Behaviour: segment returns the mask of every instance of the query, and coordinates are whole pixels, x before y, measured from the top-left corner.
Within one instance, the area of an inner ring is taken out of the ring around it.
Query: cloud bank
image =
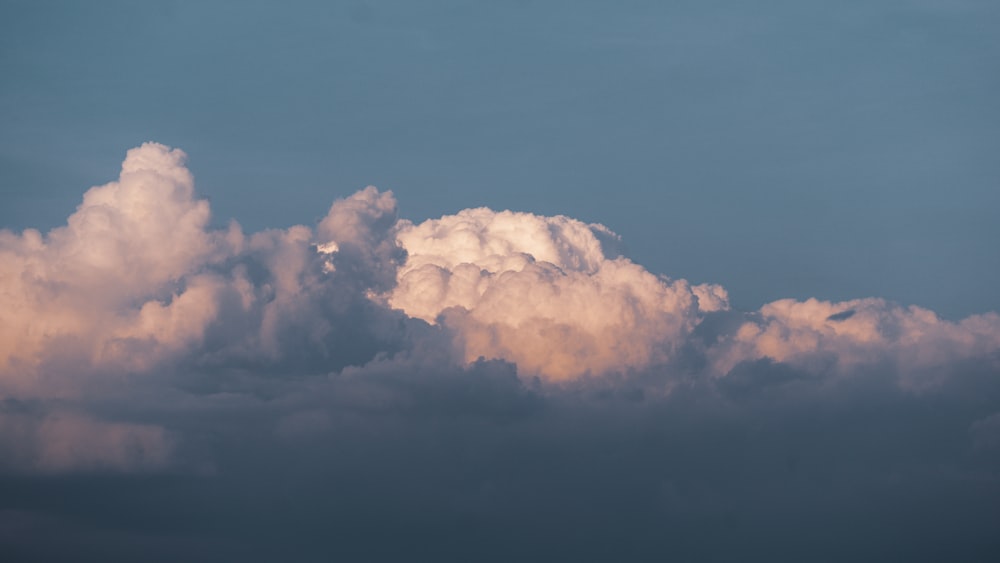
[[[496,559],[614,557],[592,538],[637,546],[632,558],[671,549],[690,560],[732,559],[727,547],[706,548],[698,538],[714,529],[732,546],[786,546],[789,559],[820,559],[807,542],[783,541],[782,528],[833,543],[838,525],[856,540],[912,557],[958,550],[970,559],[998,550],[988,531],[1000,520],[1000,317],[992,312],[948,322],[928,310],[872,298],[841,302],[780,300],[748,313],[730,309],[725,288],[655,275],[618,252],[618,237],[607,227],[567,218],[477,208],[418,223],[400,219],[393,194],[370,187],[334,202],[319,223],[246,234],[237,222],[213,230],[208,202],[198,197],[182,151],[149,142],[128,152],[118,180],[90,189],[65,225],[45,233],[0,231],[0,487],[9,493],[0,518],[25,533],[0,539],[8,554],[57,559],[66,555],[39,539],[56,530],[71,540],[67,546],[100,558],[109,545],[132,546],[132,555],[205,553],[206,560],[268,559],[295,537],[298,559],[396,560],[483,557],[476,545],[493,545]],[[52,490],[99,495],[110,508],[85,519],[73,501],[45,502]],[[141,514],[167,527],[155,530],[121,520],[131,496],[146,499]],[[333,550],[310,533],[321,520],[351,531]],[[422,547],[421,555],[374,540],[381,532]],[[862,530],[887,518],[898,524],[876,539]],[[940,542],[900,539],[937,527]],[[202,513],[187,508],[208,493],[218,501]],[[470,540],[443,539],[461,524]],[[501,530],[517,530],[522,541],[505,543]],[[850,554],[831,549],[830,561]]]
[[[719,285],[690,283],[655,275],[614,251],[618,237],[608,228],[571,219],[478,208],[416,224],[398,218],[394,195],[370,187],[336,202],[314,229],[301,225],[247,235],[234,221],[227,230],[210,230],[208,202],[196,197],[184,153],[152,142],[128,152],[118,181],[90,189],[65,225],[44,235],[38,231],[2,232],[2,384],[6,390],[41,394],[77,393],[73,380],[113,373],[140,374],[190,361],[219,366],[238,363],[316,361],[306,369],[328,372],[399,351],[409,337],[432,335],[449,343],[459,363],[498,359],[515,364],[519,374],[559,382],[639,372],[654,366],[670,366],[678,356],[695,348],[711,360],[706,376],[723,377],[741,362],[765,359],[797,365],[835,364],[843,370],[890,361],[906,373],[950,365],[963,359],[992,357],[1000,347],[1000,320],[994,312],[949,323],[927,310],[869,298],[840,303],[780,300],[747,315],[735,329],[719,331],[708,345],[691,336],[707,316],[730,313],[726,290]]]

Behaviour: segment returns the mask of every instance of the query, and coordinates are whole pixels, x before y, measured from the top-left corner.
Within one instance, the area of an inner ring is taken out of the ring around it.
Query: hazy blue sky
[[[51,227],[65,220],[87,187],[111,180],[126,149],[151,139],[188,151],[200,194],[210,197],[218,224],[236,217],[247,229],[312,222],[322,216],[332,200],[369,184],[396,192],[403,217],[419,220],[478,205],[564,215],[605,224],[623,236],[631,257],[658,274],[726,285],[736,306],[747,310],[781,297],[838,299],[875,296],[927,306],[951,318],[1000,308],[1000,261],[994,248],[1000,237],[1000,33],[1000,5],[990,0],[797,2],[292,2],[281,7],[255,2],[4,2],[0,19],[0,224],[8,228]]]

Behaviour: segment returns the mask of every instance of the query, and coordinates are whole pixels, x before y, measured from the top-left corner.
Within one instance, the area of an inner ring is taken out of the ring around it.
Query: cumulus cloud
[[[996,550],[1000,393],[1000,317],[990,312],[951,322],[923,309],[871,298],[842,302],[779,300],[752,312],[733,311],[723,287],[654,275],[617,252],[617,236],[606,227],[566,218],[476,208],[418,223],[400,219],[394,195],[370,187],[335,201],[319,223],[245,234],[238,223],[212,230],[208,203],[198,197],[181,151],[151,142],[128,152],[117,181],[90,189],[65,225],[45,233],[0,231],[0,506],[0,523],[22,533],[0,537],[0,557],[66,559],[82,552],[104,560],[126,544],[137,559],[154,552],[175,560],[197,552],[209,560],[402,560],[418,554],[430,560],[649,559],[648,553],[676,553],[679,559],[740,560],[747,545],[787,554],[787,560],[817,560],[815,544],[840,545],[844,537],[907,561],[927,555],[973,560]],[[831,549],[828,560],[856,559],[857,551]],[[72,540],[57,547],[44,541],[55,534]]]
[[[480,358],[511,361],[522,375],[557,381],[637,372],[671,364],[682,354],[702,353],[715,377],[724,376],[739,363],[764,359],[803,366],[836,365],[845,371],[856,365],[889,362],[913,377],[965,358],[991,356],[1000,346],[997,315],[978,315],[956,323],[940,320],[930,311],[869,299],[840,303],[784,300],[769,304],[704,345],[691,336],[707,317],[729,311],[724,288],[654,275],[615,251],[617,236],[606,227],[576,220],[478,208],[416,224],[399,218],[394,195],[370,187],[335,202],[315,229],[301,225],[246,235],[235,221],[225,230],[209,230],[209,203],[197,197],[184,153],[152,142],[127,152],[118,181],[90,189],[65,225],[48,233],[0,231],[0,277],[5,291],[1,294],[0,385],[11,391],[74,396],[85,374],[147,372],[186,361],[207,367],[240,364],[320,372],[336,370],[412,346],[412,337],[431,337],[466,365]]]
[[[692,286],[685,281],[657,277],[621,255],[608,256],[600,237],[613,240],[616,235],[602,225],[589,225],[564,216],[550,217],[478,208],[416,225],[403,221],[396,235],[408,254],[388,303],[414,317],[442,324],[455,334],[456,342],[468,362],[480,357],[504,359],[516,363],[523,373],[559,380],[639,369],[668,361],[694,328],[703,312],[729,308],[725,290],[715,285]]]
[[[915,306],[905,307],[877,299],[862,299],[836,303],[810,299],[805,301],[782,300],[767,304],[737,328],[734,334],[724,336],[721,343],[711,350],[716,375],[726,375],[738,362],[767,359],[798,366],[833,370],[842,375],[848,375],[862,366],[886,366],[899,375],[901,384],[914,389],[939,382],[950,367],[970,357],[1000,361],[1000,316],[994,313],[972,316],[958,322],[943,321],[931,311]]]
[[[118,181],[89,189],[66,225],[44,234],[32,229],[20,233],[0,232],[0,392],[9,397],[74,401],[98,397],[112,388],[139,385],[138,380],[185,366],[202,374],[213,369],[277,373],[327,373],[392,351],[407,334],[404,315],[373,303],[368,295],[389,288],[403,254],[391,233],[396,220],[394,197],[371,188],[335,202],[316,230],[301,225],[246,235],[235,221],[225,230],[211,230],[208,202],[197,197],[183,152],[153,142],[128,151]],[[61,427],[102,436],[139,436],[144,444],[155,440],[154,432],[81,417],[76,423],[47,422],[21,437],[32,442],[52,442]],[[101,443],[72,450],[107,458],[109,464],[121,466],[116,448]],[[59,455],[47,450],[45,467],[70,468],[73,460],[90,463],[79,455]]]
[[[395,219],[395,199],[371,188],[334,203],[316,231],[304,226],[245,235],[237,223],[222,231],[208,230],[210,213],[207,201],[197,198],[183,152],[153,142],[128,151],[118,181],[90,189],[65,225],[44,235],[31,228],[20,234],[0,230],[0,364],[0,389],[41,394],[73,393],[84,374],[147,372],[196,353],[206,361],[284,360],[310,353],[314,359],[336,356],[337,337],[347,341],[345,348],[357,345],[358,315],[391,315],[368,306],[367,292],[385,289],[395,276],[395,263],[402,254],[389,233]],[[356,335],[337,330],[346,322]]]
[[[0,230],[0,343],[0,386],[5,389],[52,388],[58,384],[36,382],[57,370],[39,368],[56,364],[74,365],[74,370],[86,371],[93,366],[117,365],[130,369],[150,369],[152,362],[199,339],[208,321],[214,316],[219,280],[209,275],[189,276],[227,250],[227,233],[209,233],[205,229],[210,217],[208,202],[194,198],[193,178],[184,165],[185,153],[152,142],[129,151],[117,181],[90,189],[65,225],[44,235],[32,228],[20,234]]]

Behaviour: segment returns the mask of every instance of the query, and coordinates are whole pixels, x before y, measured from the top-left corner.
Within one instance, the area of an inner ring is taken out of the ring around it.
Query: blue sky
[[[951,318],[1000,308],[1000,265],[993,247],[1000,238],[1000,158],[999,8],[994,1],[877,1],[873,2],[296,2],[278,9],[255,2],[5,2],[0,30],[0,123],[0,222],[8,228],[51,227],[63,221],[87,187],[108,181],[128,148],[151,139],[188,151],[201,194],[210,198],[219,224],[233,217],[252,230],[318,220],[332,200],[369,184],[396,192],[403,216],[417,220],[478,206],[566,215],[607,225],[623,236],[631,257],[657,273],[728,286],[735,305],[748,310],[780,297],[840,299],[872,295],[927,306]]]

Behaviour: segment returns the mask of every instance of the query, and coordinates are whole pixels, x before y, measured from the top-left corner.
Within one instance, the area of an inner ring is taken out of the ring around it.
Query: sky
[[[874,296],[930,307],[951,318],[1000,308],[1000,269],[995,254],[1000,113],[997,106],[998,9],[993,1],[872,1],[868,2],[503,2],[293,2],[281,9],[258,2],[4,2],[2,29],[2,224],[12,228],[56,226],[75,208],[79,190],[103,182],[127,149],[149,140],[184,148],[219,221],[238,220],[249,228],[282,227],[318,219],[331,200],[371,184],[397,193],[408,219],[421,220],[476,206],[566,215],[607,225],[623,236],[633,257],[657,273],[728,285],[744,310],[784,297],[841,299]]]
[[[1000,5],[990,1],[518,2],[23,2],[7,0],[0,13],[0,559],[22,561],[330,561],[649,561],[992,561],[1000,551],[1000,267],[995,248],[1000,236],[1000,68]]]

